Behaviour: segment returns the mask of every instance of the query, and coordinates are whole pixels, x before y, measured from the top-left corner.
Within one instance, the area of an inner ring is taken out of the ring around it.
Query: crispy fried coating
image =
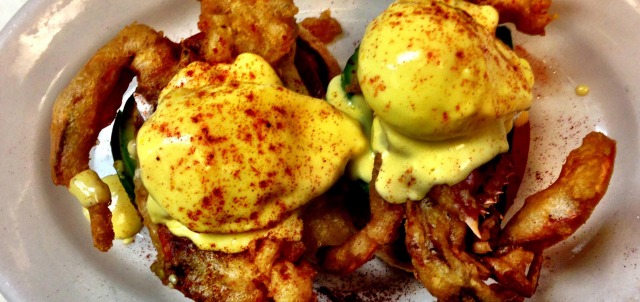
[[[542,251],[536,253],[526,250],[521,247],[515,247],[513,248],[505,248],[497,252],[495,255],[483,257],[482,260],[492,272],[493,276],[501,287],[507,289],[514,294],[515,297],[531,297],[537,288],[539,277],[542,269],[543,259]]]
[[[223,62],[230,62],[238,54],[248,52],[260,55],[273,65],[290,51],[297,37],[297,26],[295,16],[298,11],[292,0],[201,0],[201,14],[197,27],[206,35],[202,46],[201,53],[206,60],[212,63]]]
[[[349,238],[343,244],[329,248],[325,256],[321,261],[321,267],[330,272],[342,274],[346,274],[354,271],[372,258],[379,247],[393,242],[397,237],[399,228],[402,222],[404,214],[403,205],[388,203],[378,194],[375,188],[375,180],[377,176],[382,159],[378,153],[375,160],[373,176],[370,184],[370,204],[371,218],[364,228]]]
[[[598,132],[591,132],[584,139],[580,147],[570,152],[557,180],[549,187],[527,198],[524,205],[508,223],[505,227],[500,240],[502,246],[522,246],[531,251],[540,251],[553,245],[567,238],[586,222],[594,209],[606,192],[613,170],[616,148],[615,141]]]
[[[407,235],[406,243],[408,251],[411,255],[416,277],[422,282],[432,295],[442,301],[463,301],[467,299],[478,299],[482,301],[499,301],[503,298],[493,291],[483,282],[488,276],[488,271],[483,265],[479,265],[472,257],[465,252],[464,239],[466,228],[464,222],[449,214],[442,204],[449,201],[444,200],[430,201],[411,201],[406,203],[406,220],[405,227]]]
[[[331,54],[323,43],[304,29],[300,28],[299,35],[290,52],[278,61],[274,66],[284,85],[288,88],[296,92],[318,98],[324,99],[326,92],[326,88],[331,79],[341,73],[340,67],[337,61]]]
[[[388,244],[382,246],[376,251],[375,256],[384,262],[388,265],[392,267],[397,268],[410,273],[414,272],[413,266],[411,262],[411,256],[407,251],[405,243],[405,233],[404,224],[400,228],[401,233],[398,239],[392,243]]]
[[[304,28],[300,27],[299,34],[299,39],[307,43],[311,49],[313,49],[319,55],[318,62],[326,65],[327,73],[327,77],[331,79],[336,76],[342,73],[342,71],[339,64],[333,55],[329,51],[326,46],[326,43]]]
[[[122,95],[134,75],[138,76],[139,82],[138,92],[150,100],[155,100],[160,90],[166,84],[179,68],[180,47],[166,38],[160,33],[144,25],[134,24],[126,27],[115,37],[99,50],[76,75],[68,86],[63,90],[54,103],[50,130],[51,140],[50,162],[53,184],[67,186],[71,178],[81,171],[88,169],[89,151],[95,145],[100,130],[108,125],[114,118],[117,110],[121,104]]]
[[[341,35],[343,31],[341,25],[336,19],[332,18],[330,10],[324,10],[319,17],[310,17],[306,18],[300,22],[301,27],[305,28],[307,30],[316,38],[323,43],[327,44],[333,42],[337,37]]]
[[[330,192],[314,199],[305,209],[302,218],[304,225],[304,231],[302,239],[306,249],[305,253],[307,258],[317,263],[316,254],[321,247],[332,246],[337,246],[342,244],[357,231],[346,207],[346,203],[351,201],[345,199],[343,195],[333,194]]]
[[[489,215],[494,211],[495,201],[503,194],[500,189],[510,181],[511,169],[510,156],[506,153],[472,172],[466,180],[454,185],[440,185],[434,186],[423,201],[411,201],[406,204],[405,243],[412,260],[415,275],[435,297],[443,301],[499,301],[514,296],[511,292],[497,286],[490,286],[484,282],[491,276],[491,272],[480,260],[473,250],[474,245],[469,246],[470,238],[476,238],[487,244],[487,249],[491,251],[492,227],[498,227],[493,218],[500,215]],[[472,216],[475,221],[481,221],[479,230],[474,230],[475,224],[469,227],[469,220]]]
[[[309,93],[313,97],[325,99],[326,89],[332,78],[342,73],[339,64],[327,49],[325,44],[302,27],[300,27],[299,34],[296,44],[296,49],[294,61],[296,67]]]
[[[153,223],[146,210],[146,204],[148,193],[142,185],[140,179],[136,179],[136,198],[145,225],[148,229],[152,242],[158,253],[152,269],[163,283],[182,292],[185,296],[196,301],[227,301],[231,302],[260,301],[315,301],[316,297],[312,286],[316,273],[312,266],[301,258],[304,251],[303,243],[297,242],[262,240],[254,243],[253,247],[246,251],[233,254],[221,252],[200,250],[188,239],[175,236],[165,226]]]
[[[569,154],[557,181],[549,187],[527,198],[524,205],[501,231],[499,226],[503,214],[508,208],[498,209],[491,203],[484,202],[486,216],[482,220],[478,236],[469,237],[469,232],[461,215],[466,205],[458,200],[463,197],[481,200],[486,193],[498,194],[498,187],[504,186],[506,177],[511,169],[501,164],[503,160],[499,161],[494,172],[489,173],[488,178],[471,175],[464,182],[451,186],[443,185],[435,186],[423,201],[411,201],[406,204],[406,247],[411,256],[415,274],[433,295],[443,301],[519,301],[532,296],[536,289],[542,268],[544,250],[570,236],[587,220],[607,189],[612,174],[615,155],[615,142],[601,133],[593,132],[585,137],[581,146]],[[474,182],[481,184],[481,193],[476,192]],[[490,278],[497,282],[489,285],[485,281]]]
[[[313,280],[316,275],[316,271],[308,262],[302,261],[298,264],[286,261],[278,261],[273,266],[271,270],[271,279],[268,288],[272,296],[273,300],[280,302],[317,301],[316,295],[313,291]]]
[[[91,226],[91,230],[94,247],[103,252],[108,251],[112,246],[115,235],[111,219],[112,215],[109,206],[111,202],[101,202],[88,208]]]
[[[483,5],[489,5],[494,7],[499,13],[501,23],[514,23],[518,31],[529,34],[536,35],[545,35],[545,27],[558,16],[549,12],[552,0],[470,0],[470,2]]]
[[[309,92],[295,64],[295,58],[297,49],[295,45],[291,52],[290,52],[283,57],[274,68],[279,76],[284,86],[289,89],[297,93],[305,95],[309,95]]]
[[[170,233],[164,226],[159,226],[159,243],[162,247],[162,257],[158,257],[152,268],[164,283],[180,291],[187,297],[197,301],[315,301],[312,284],[316,274],[315,270],[306,261],[291,262],[285,258],[299,258],[299,255],[283,255],[284,246],[291,243],[265,240],[257,243],[255,247],[247,251],[235,254],[220,252],[199,250],[189,239],[179,238]]]

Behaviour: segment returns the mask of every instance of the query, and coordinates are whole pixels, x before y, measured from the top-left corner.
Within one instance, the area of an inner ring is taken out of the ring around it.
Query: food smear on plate
[[[615,142],[599,132],[588,134],[581,147],[571,152],[560,176],[552,186],[530,197],[510,222],[502,219],[512,203],[504,196],[517,190],[519,182],[514,153],[528,151],[518,143],[528,136],[527,111],[531,105],[533,80],[530,65],[511,50],[510,35],[496,32],[499,22],[515,22],[517,29],[530,34],[544,34],[544,27],[556,17],[547,13],[551,1],[477,1],[485,6],[463,1],[396,1],[368,26],[362,42],[340,75],[339,65],[324,45],[341,31],[327,11],[307,24],[313,31],[296,23],[297,8],[292,1],[202,1],[198,33],[176,44],[152,28],[136,23],[128,26],[96,53],[55,101],[51,129],[51,165],[53,182],[77,191],[89,213],[94,246],[106,252],[112,244],[121,222],[112,220],[110,188],[88,167],[89,154],[99,131],[115,119],[112,147],[119,179],[131,203],[126,212],[140,215],[158,254],[151,269],[164,284],[197,301],[315,301],[318,297],[312,286],[318,271],[340,274],[352,273],[376,255],[390,264],[414,273],[434,297],[444,301],[475,300],[521,300],[534,294],[542,266],[544,249],[570,236],[587,219],[606,191],[615,159]],[[135,75],[138,81],[137,100],[129,99],[123,113],[116,114],[125,87]],[[136,100],[156,108],[151,117],[143,118],[135,108]]]
[[[588,95],[590,91],[590,87],[589,86],[584,84],[581,84],[576,86],[575,91],[576,95],[581,96],[583,97]]]

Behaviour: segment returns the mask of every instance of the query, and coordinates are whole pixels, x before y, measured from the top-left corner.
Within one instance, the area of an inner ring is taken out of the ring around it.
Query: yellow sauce
[[[149,202],[147,207],[153,220],[165,223],[172,233],[181,236],[191,233],[210,240],[200,241],[192,235],[188,235],[200,248],[235,252],[244,249],[251,240],[264,235],[265,230],[282,223],[289,225],[293,212],[310,200],[328,190],[343,173],[348,161],[366,149],[366,140],[357,122],[338,111],[325,102],[292,92],[282,87],[276,74],[266,61],[256,55],[242,54],[231,65],[219,64],[193,63],[178,73],[162,92],[157,110],[139,131],[136,146],[140,162],[141,178],[151,197],[162,211],[149,210],[155,203]],[[265,232],[278,233],[272,229]]]
[[[434,184],[446,184],[453,185],[465,179],[467,175],[480,165],[487,162],[500,153],[508,151],[509,147],[506,137],[506,130],[503,122],[497,122],[483,128],[473,135],[441,141],[426,142],[402,135],[386,125],[381,119],[374,119],[372,143],[373,150],[381,154],[383,163],[376,181],[376,190],[385,200],[395,203],[400,203],[409,200],[421,200]]]
[[[357,76],[364,101],[375,112],[371,132],[371,145],[373,152],[380,153],[383,159],[376,185],[377,192],[388,201],[396,203],[422,199],[434,184],[454,184],[464,179],[473,170],[499,154],[508,150],[506,135],[512,126],[514,117],[531,106],[533,78],[530,65],[493,36],[498,22],[498,14],[492,7],[475,5],[461,1],[425,1],[421,2],[396,2],[369,24],[360,46],[357,70]],[[338,85],[329,86],[328,101],[365,124],[362,118],[348,112],[352,109],[336,104],[344,93]],[[372,168],[371,160],[353,163],[354,175]]]
[[[575,91],[576,95],[580,96],[584,96],[588,95],[590,91],[590,87],[587,85],[582,84],[577,86],[576,85]]]
[[[302,239],[303,222],[299,217],[299,213],[295,212],[272,228],[251,231],[239,233],[200,233],[192,231],[188,228],[173,218],[150,196],[147,201],[147,209],[153,222],[157,224],[161,223],[166,225],[174,235],[189,238],[199,249],[206,250],[214,250],[229,253],[237,253],[246,250],[253,241],[260,238],[281,239],[294,241],[298,241]]]
[[[130,200],[117,175],[111,175],[101,179],[95,171],[91,170],[86,170],[79,173],[70,181],[69,190],[79,201],[83,207],[83,212],[86,218],[89,219],[88,208],[99,203],[111,202],[112,206],[112,221],[115,238],[128,241],[142,229],[143,224],[140,216]]]
[[[373,113],[365,101],[363,96],[359,94],[349,96],[342,86],[341,76],[336,76],[329,83],[326,96],[327,102],[353,119],[359,121],[364,133],[369,138],[371,134],[371,127],[373,119]],[[353,178],[361,179],[367,183],[371,181],[373,164],[375,155],[371,150],[370,144],[367,140],[367,148],[370,152],[363,152],[351,161],[349,170]]]
[[[137,210],[132,204],[117,175],[111,175],[102,179],[108,186],[111,192],[111,196],[112,204],[115,203],[115,206],[112,210],[112,221],[115,238],[127,241],[138,233],[139,233],[143,226],[141,218]]]
[[[158,100],[159,104],[167,100],[166,95],[171,92],[177,89],[187,89],[196,90],[202,87],[211,86],[232,86],[241,83],[247,83],[282,86],[282,82],[271,66],[259,56],[251,54],[240,54],[232,64],[212,64],[197,61],[192,63],[187,67],[182,69],[175,75],[161,92]]]
[[[88,208],[99,203],[109,202],[111,198],[111,194],[108,185],[103,182],[95,171],[89,169],[79,173],[72,178],[69,185],[69,190],[76,198],[84,208]]]
[[[127,144],[127,151],[129,155],[130,158],[136,160],[137,153],[136,148],[136,143],[134,139],[131,139]]]

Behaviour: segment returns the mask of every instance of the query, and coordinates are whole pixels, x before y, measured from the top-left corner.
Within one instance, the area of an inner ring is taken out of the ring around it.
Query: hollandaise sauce
[[[299,213],[295,212],[272,227],[259,230],[236,233],[204,233],[194,232],[181,223],[174,219],[150,196],[147,201],[147,210],[154,223],[159,224],[165,224],[170,230],[176,236],[189,238],[199,249],[206,250],[214,250],[229,253],[237,253],[246,250],[253,241],[260,238],[280,239],[294,241],[298,241],[302,239],[303,222],[299,217]]]
[[[140,215],[131,202],[117,175],[111,175],[101,179],[95,171],[91,170],[86,170],[76,175],[70,182],[69,190],[78,200],[83,207],[87,218],[89,217],[87,214],[88,208],[99,203],[111,202],[112,206],[112,221],[115,238],[123,240],[124,243],[132,242],[134,236],[141,230],[143,225]]]
[[[108,186],[110,190],[112,203],[115,203],[115,207],[112,210],[112,221],[115,238],[125,241],[125,243],[130,242],[135,235],[141,230],[143,226],[141,217],[131,201],[120,180],[117,175],[111,175],[102,179]]]

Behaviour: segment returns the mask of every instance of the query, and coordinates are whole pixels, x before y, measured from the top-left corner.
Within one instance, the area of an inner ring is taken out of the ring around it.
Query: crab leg
[[[403,219],[404,213],[403,205],[387,203],[375,190],[375,180],[378,172],[374,172],[373,179],[370,185],[370,197],[371,219],[364,228],[352,236],[345,243],[330,248],[322,262],[321,266],[328,271],[336,273],[347,274],[352,272],[361,266],[372,258],[379,247],[394,241],[398,235],[398,230],[401,225]],[[379,168],[381,161],[380,155],[376,155],[376,162],[375,166]]]
[[[545,249],[571,236],[579,227],[585,223],[606,192],[613,170],[616,148],[616,142],[599,132],[592,132],[585,137],[581,146],[570,153],[557,180],[549,187],[527,198],[524,205],[508,223],[502,231],[497,252],[492,256],[483,258],[483,262],[491,269],[497,281],[525,297],[530,297],[535,291],[543,260],[542,256]]]
[[[615,142],[601,133],[593,132],[585,137],[581,146],[570,153],[557,180],[550,187],[527,198],[524,205],[507,224],[503,231],[500,242],[500,246],[522,246],[531,251],[541,251],[565,239],[575,232],[579,227],[587,221],[595,207],[602,198],[607,189],[613,170],[616,147]]]

